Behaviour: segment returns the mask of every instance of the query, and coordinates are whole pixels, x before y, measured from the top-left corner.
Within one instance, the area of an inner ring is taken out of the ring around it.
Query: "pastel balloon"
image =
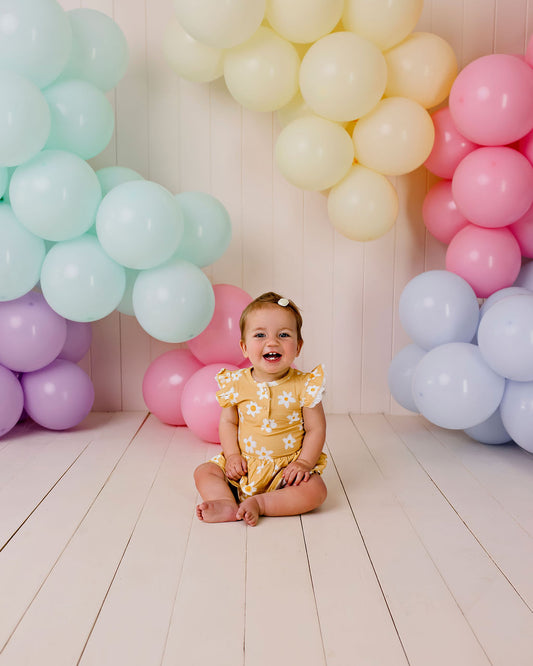
[[[500,409],[503,425],[514,442],[527,451],[533,454],[533,382],[526,382],[508,381],[502,401]]]
[[[314,115],[312,111],[303,98],[300,91],[298,90],[294,97],[285,105],[276,111],[275,114],[281,128],[284,128],[293,121],[307,116]]]
[[[498,408],[488,419],[477,425],[470,428],[464,429],[466,434],[473,439],[484,444],[497,445],[508,443],[511,441],[511,437],[504,427],[500,411]]]
[[[350,121],[364,116],[377,104],[385,90],[387,75],[387,66],[381,51],[369,41],[351,32],[335,32],[321,38],[312,45],[302,59],[299,77],[301,93],[306,102],[316,115],[335,121]]]
[[[82,322],[96,321],[108,315],[116,308],[122,297],[125,289],[125,269],[106,254],[97,239],[92,234],[85,234],[77,238],[55,244],[48,252],[43,263],[41,273],[41,288],[46,299],[53,309],[67,319]]]
[[[520,139],[518,143],[518,149],[533,165],[533,130],[527,134]]]
[[[516,295],[530,295],[531,291],[524,287],[513,286],[511,287],[507,287],[499,290],[490,295],[483,303],[480,309],[480,320],[489,309],[494,305],[505,298]]]
[[[96,174],[100,184],[102,192],[102,197],[105,197],[108,192],[122,183],[140,180],[144,180],[143,176],[136,171],[127,167],[117,166],[109,166],[97,170]]]
[[[18,422],[23,411],[24,399],[22,388],[18,379],[9,369],[0,365],[0,437],[8,433]]]
[[[57,357],[76,363],[83,359],[85,355],[89,350],[92,339],[92,328],[90,323],[86,322],[79,322],[66,320],[67,332],[65,343]]]
[[[124,293],[120,302],[117,306],[117,311],[125,315],[132,316],[135,315],[133,304],[133,290],[135,282],[140,271],[132,269],[125,268],[126,282]]]
[[[427,228],[433,236],[443,243],[448,244],[457,232],[467,225],[468,221],[464,215],[459,211],[452,194],[452,183],[448,180],[442,180],[431,186],[424,199],[422,209],[423,220]]]
[[[477,425],[490,417],[500,404],[505,389],[505,380],[486,365],[477,346],[462,342],[453,342],[436,347],[426,353],[416,367],[413,378],[413,391],[415,403],[423,416],[436,425],[452,429],[465,429]]]
[[[388,374],[388,384],[392,397],[403,407],[413,412],[418,413],[418,409],[415,403],[412,388],[412,383],[414,372],[418,364],[427,352],[415,344],[410,344],[399,351],[394,357],[389,365]]]
[[[143,397],[147,407],[159,420],[170,425],[181,426],[186,425],[182,414],[181,401],[184,386],[194,373],[203,367],[202,363],[187,349],[176,349],[164,353],[151,362],[144,375],[142,386]]]
[[[266,17],[270,25],[279,35],[292,42],[307,44],[315,41],[332,31],[341,19],[344,4],[343,0],[294,0],[290,2],[283,0],[268,0],[266,11]]]
[[[163,50],[169,64],[176,73],[188,80],[198,82],[210,82],[223,75],[224,50],[200,42],[186,32],[175,17],[172,17],[166,27],[163,39]]]
[[[275,157],[278,168],[284,177],[294,185],[306,190],[322,190],[331,187],[345,176],[352,165],[354,154],[353,144],[350,136],[342,126],[313,114],[293,121],[283,129],[278,137],[275,148]]]
[[[14,371],[25,372],[36,370],[47,365],[57,357],[66,341],[66,323],[63,317],[54,312],[43,296],[36,292],[30,292],[18,298],[7,302],[0,303],[0,364]]]
[[[241,105],[250,110],[268,112],[281,108],[291,100],[298,90],[298,74],[300,59],[294,46],[269,28],[262,26],[245,42],[227,52],[224,61],[224,76],[226,84],[231,94]]]
[[[96,229],[98,238],[103,248],[110,257],[123,266],[134,269],[144,269],[156,267],[169,259],[176,250],[183,234],[184,225],[182,212],[175,198],[166,188],[152,181],[136,180],[119,184],[107,194],[99,206],[96,217]]]
[[[518,220],[526,213],[533,203],[533,166],[521,153],[509,147],[499,146],[495,147],[481,147],[468,154],[456,168],[452,181],[452,190],[454,199],[459,209],[471,222],[480,226],[492,228],[506,226]]]
[[[399,96],[413,99],[426,109],[435,106],[445,100],[448,96],[453,82],[457,75],[458,66],[455,54],[449,43],[441,37],[433,33],[425,32],[416,32],[410,34],[401,42],[384,53],[388,71],[387,83],[384,96],[389,97]]]
[[[434,174],[441,178],[451,180],[456,168],[463,158],[479,146],[460,134],[453,121],[449,107],[444,107],[435,112],[431,115],[435,130],[435,137],[432,149],[425,163],[426,168]]]
[[[485,298],[498,290],[512,285],[519,273],[521,262],[520,248],[512,233],[506,228],[489,229],[469,224],[456,234],[450,242],[446,254],[446,269],[455,273],[460,276],[470,284],[478,297]]]
[[[520,59],[508,54],[490,54],[476,59],[463,68],[453,83],[449,98],[449,107],[456,126],[463,135],[479,145],[494,146],[509,144],[521,138],[533,128],[533,69]]]
[[[10,180],[10,173],[7,167],[0,167],[0,196],[2,199],[7,192]]]
[[[399,208],[398,196],[394,187],[385,176],[363,166],[355,164],[340,182],[332,187],[328,195],[327,205],[329,218],[336,230],[344,236],[353,240],[362,241],[374,240],[382,236],[391,229],[396,219]]]
[[[522,256],[528,258],[533,258],[533,204],[524,215],[515,222],[509,225],[509,230],[511,231],[518,242]]]
[[[63,430],[73,427],[81,422],[89,413],[94,402],[94,388],[90,378],[84,370],[76,364],[64,359],[56,359],[49,365],[39,370],[22,375],[21,382],[24,394],[24,407],[30,418],[43,427],[53,430]]]
[[[356,123],[353,133],[353,138],[356,160],[363,165],[385,175],[400,175],[408,173],[422,165],[428,157],[432,149],[434,137],[434,127],[429,113],[419,104],[411,99],[400,97],[391,97],[382,100],[368,113]]]
[[[519,272],[513,286],[528,288],[527,289],[533,291],[533,261],[530,261],[523,264],[520,268]]]

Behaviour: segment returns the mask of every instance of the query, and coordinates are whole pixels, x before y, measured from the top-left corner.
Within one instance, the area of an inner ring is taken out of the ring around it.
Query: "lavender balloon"
[[[20,383],[13,373],[8,369],[0,365],[0,437],[4,435],[11,430],[18,421],[22,413],[23,407],[23,392]]]
[[[65,343],[57,358],[68,360],[76,363],[82,359],[89,349],[92,341],[92,330],[90,322],[81,322],[66,320],[67,332]]]

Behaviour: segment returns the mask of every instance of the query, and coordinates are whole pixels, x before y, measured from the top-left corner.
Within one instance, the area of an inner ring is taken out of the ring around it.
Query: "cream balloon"
[[[316,116],[307,116],[293,121],[282,130],[276,142],[275,156],[278,167],[283,176],[291,183],[305,190],[323,190],[332,186],[344,177],[353,162],[353,144],[349,134],[338,124]]]
[[[316,114],[334,121],[350,121],[365,115],[376,105],[383,95],[386,85],[387,69],[384,57],[378,48],[367,40],[350,32],[343,31],[329,34],[314,43],[303,58],[300,69],[300,87],[303,98]]]
[[[388,49],[401,41],[414,29],[422,12],[424,0],[345,0],[345,4],[342,21],[345,28],[373,42],[382,50]]]
[[[254,34],[264,18],[267,0],[174,0],[174,8],[178,20],[186,32],[200,42],[216,48],[231,48],[245,41]]]
[[[224,75],[227,87],[234,98],[244,107],[256,111],[273,111],[282,107],[292,99],[298,90],[298,71],[300,62],[295,47],[289,42],[282,38],[269,28],[261,26],[248,41],[226,52],[224,63]]]
[[[433,144],[435,131],[431,116],[422,106],[413,100],[401,97],[384,98],[372,111],[356,123],[353,133],[354,151],[356,159],[359,163],[385,175],[400,175],[408,173],[421,166],[430,154]]]
[[[425,108],[429,108],[437,105],[446,99],[450,92],[452,84],[457,75],[458,68],[456,56],[450,44],[436,34],[424,32],[413,33],[384,54],[388,70],[388,76],[385,97],[401,96],[415,100]]]
[[[338,232],[350,239],[363,242],[377,239],[387,233],[393,225],[398,214],[399,207],[398,196],[393,186],[385,176],[363,166],[355,164],[341,181],[330,190],[327,204],[330,221]]]
[[[314,115],[312,111],[306,103],[302,96],[299,89],[295,96],[285,105],[276,111],[276,117],[281,127],[283,128],[293,121],[300,118],[312,115]]]
[[[168,62],[177,74],[191,81],[200,82],[210,82],[223,75],[223,65],[224,51],[210,46],[198,41],[187,33],[182,27],[176,18],[172,17],[167,25],[163,39],[163,50]]]
[[[308,43],[313,42],[331,32],[340,20],[343,12],[344,0],[290,0],[269,0],[267,4],[266,16],[271,26],[276,32],[289,41],[299,43]]]

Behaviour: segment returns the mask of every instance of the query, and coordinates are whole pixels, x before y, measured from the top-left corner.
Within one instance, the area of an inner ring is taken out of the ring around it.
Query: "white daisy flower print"
[[[239,395],[236,391],[234,387],[231,387],[228,391],[223,394],[223,398],[229,401],[234,404],[236,402]]]
[[[269,397],[269,393],[267,385],[264,383],[258,385],[258,389],[257,394],[259,399],[268,399]]]
[[[264,446],[256,452],[256,454],[260,460],[266,460],[272,462],[273,462],[271,455],[274,452],[271,450],[267,450]]]
[[[296,402],[296,400],[293,395],[291,391],[283,391],[283,393],[279,396],[278,397],[278,404],[287,407],[285,408],[289,408],[291,404]]]
[[[295,410],[290,414],[289,414],[287,418],[289,423],[292,424],[297,423],[301,421],[301,412]]]
[[[247,405],[246,409],[246,413],[250,416],[255,417],[260,412],[260,408],[258,404],[252,401],[250,401]]]
[[[243,371],[242,370],[238,370],[230,373],[231,381],[237,381],[241,376]]]
[[[253,484],[244,484],[242,485],[241,486],[241,490],[243,494],[248,496],[252,496],[257,490],[256,486]]]
[[[245,446],[245,451],[248,453],[252,453],[254,452],[257,445],[257,442],[253,440],[252,436],[251,436],[243,438],[243,442]]]
[[[307,393],[313,397],[317,394],[317,392],[319,389],[319,387],[315,385],[311,385],[306,388]]]
[[[296,440],[291,433],[288,436],[283,438],[282,440],[285,445],[285,450],[294,448],[296,441]]]
[[[271,433],[273,429],[277,428],[277,424],[275,420],[271,419],[265,418],[262,423],[261,430],[267,433]]]

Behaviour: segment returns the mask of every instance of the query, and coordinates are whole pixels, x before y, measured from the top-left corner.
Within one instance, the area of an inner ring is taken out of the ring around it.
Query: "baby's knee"
[[[317,481],[315,484],[315,492],[317,503],[317,507],[323,504],[327,498],[327,488],[324,482],[320,476],[317,473],[316,476]]]
[[[213,473],[216,470],[213,468],[219,469],[214,463],[210,462],[206,462],[201,464],[195,469],[193,474],[194,476],[194,480],[197,482],[208,475]]]

